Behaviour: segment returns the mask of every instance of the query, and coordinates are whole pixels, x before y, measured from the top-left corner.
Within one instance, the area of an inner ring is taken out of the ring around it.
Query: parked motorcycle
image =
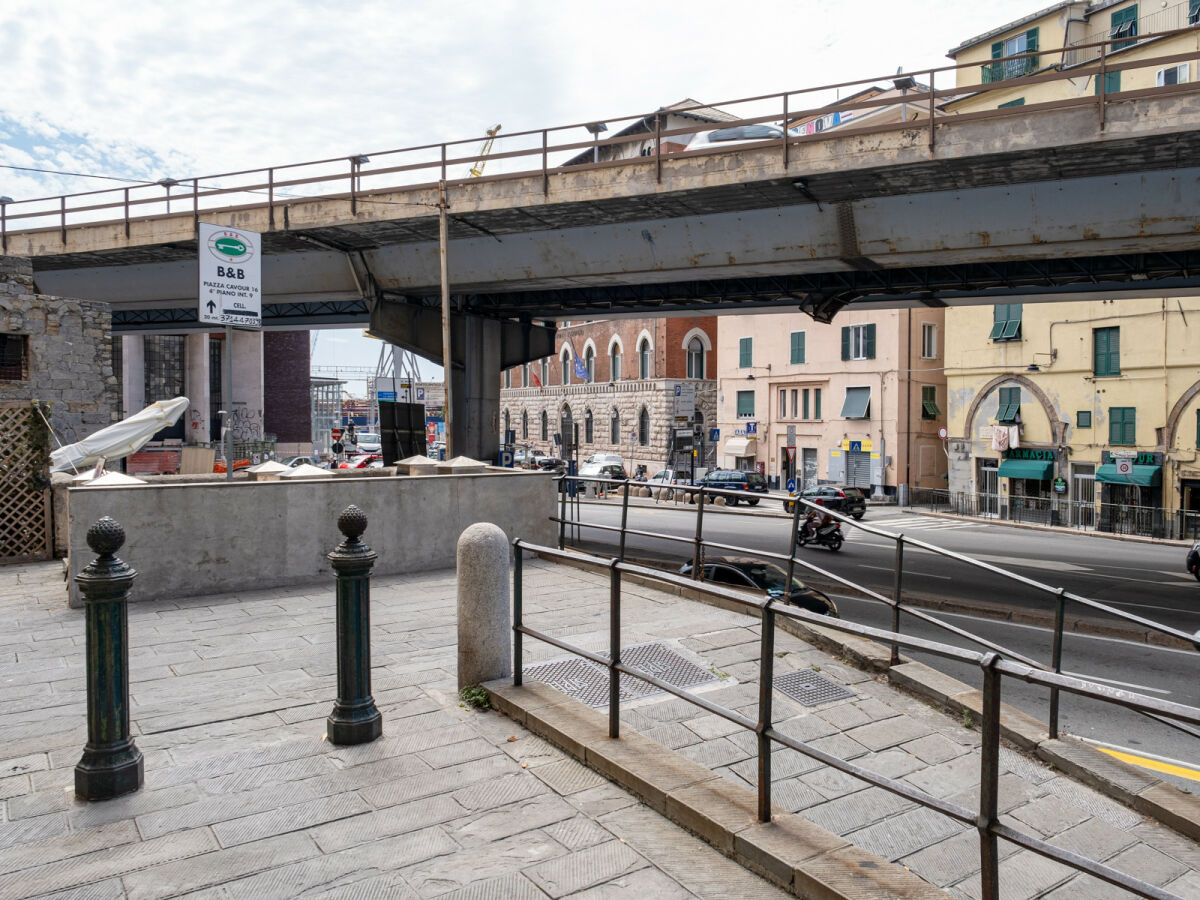
[[[1198,581],[1200,581],[1200,542],[1193,545],[1186,559],[1186,564],[1187,570],[1195,576]]]
[[[841,522],[834,521],[814,529],[814,522],[806,522],[799,530],[797,536],[797,546],[804,546],[811,543],[816,545],[828,547],[831,551],[836,552],[840,550],[844,541],[844,536],[841,530]]]

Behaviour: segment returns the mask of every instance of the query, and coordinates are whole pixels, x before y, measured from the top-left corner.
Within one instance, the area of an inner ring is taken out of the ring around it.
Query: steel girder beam
[[[369,315],[368,303],[362,300],[265,303],[263,309],[263,327],[283,329],[306,329],[365,323]],[[124,309],[119,307],[113,310],[112,325],[114,333],[166,331],[174,333],[180,331],[213,331],[213,325],[199,323],[196,307],[141,309]]]

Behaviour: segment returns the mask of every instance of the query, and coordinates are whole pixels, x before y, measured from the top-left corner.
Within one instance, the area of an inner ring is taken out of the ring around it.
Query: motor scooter
[[[1198,581],[1200,581],[1200,542],[1193,545],[1186,558],[1186,564],[1187,570],[1195,576]]]
[[[840,550],[844,541],[844,536],[841,530],[841,522],[833,521],[825,525],[817,527],[814,521],[810,520],[805,522],[797,534],[797,546],[804,546],[810,543],[827,547],[835,553]]]

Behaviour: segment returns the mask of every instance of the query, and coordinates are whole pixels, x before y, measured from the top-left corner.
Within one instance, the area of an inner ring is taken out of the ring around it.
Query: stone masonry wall
[[[111,313],[108,304],[53,297],[36,293],[30,260],[0,255],[0,334],[27,336],[27,377],[21,380],[0,380],[0,402],[40,401],[52,403],[52,424],[58,437],[64,444],[77,441],[114,422],[119,403],[118,383],[112,368]]]

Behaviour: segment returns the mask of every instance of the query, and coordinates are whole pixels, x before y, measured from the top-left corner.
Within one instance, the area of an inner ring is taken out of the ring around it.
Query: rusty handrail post
[[[194,177],[192,181],[193,193],[193,214],[194,236],[198,237],[199,233],[199,179]]]
[[[769,595],[762,609],[762,618],[760,642],[759,699],[758,721],[756,730],[758,759],[757,770],[758,820],[765,823],[771,821],[771,740],[765,732],[772,726],[773,714],[772,702],[773,696],[773,678],[775,615],[772,599]]]
[[[447,179],[447,148],[445,143],[440,144],[440,154],[441,158],[440,169],[440,181],[444,184]]]
[[[1055,622],[1052,651],[1052,663],[1053,671],[1057,674],[1061,674],[1062,650],[1065,613],[1065,589],[1059,588],[1056,594]],[[1060,690],[1056,687],[1051,687],[1048,721],[1048,730],[1050,738],[1057,739],[1059,735],[1059,722]]]
[[[660,185],[662,181],[662,140],[661,136],[662,126],[662,119],[661,114],[655,114],[655,146],[656,168],[656,180]]]
[[[114,554],[125,544],[126,533],[117,522],[106,516],[94,523],[87,531],[87,544],[98,556],[75,579],[82,596],[85,612],[87,723],[88,739],[74,774],[75,794],[83,800],[106,800],[140,789],[144,778],[144,760],[130,732],[128,637],[128,598],[137,572]]]
[[[798,495],[792,499],[792,520],[789,558],[788,563],[786,588],[790,593],[795,570],[798,535],[800,526],[800,515],[802,504]]]
[[[619,552],[618,556],[620,560],[624,561],[626,548],[627,534],[627,526],[629,507],[629,495],[630,487],[628,479],[624,483],[623,491],[622,510],[619,543]]]
[[[548,197],[549,189],[548,160],[548,129],[542,129],[542,164],[543,186],[543,195]]]
[[[929,76],[929,110],[928,114],[929,120],[929,148],[932,150],[935,144],[935,102],[936,92],[934,87],[936,71],[930,69]]]
[[[66,196],[64,195],[60,197],[60,213],[61,235],[61,240],[64,247],[67,243],[66,203]]]
[[[788,107],[788,93],[784,92],[782,96],[783,102],[783,116],[782,121],[783,125],[782,132],[783,167],[786,172],[789,166],[788,121],[789,116]]]
[[[8,247],[7,240],[6,217],[6,212],[7,202],[0,202],[0,252],[7,252]]]
[[[1105,111],[1107,79],[1106,64],[1106,52],[1108,47],[1107,43],[1102,43],[1100,47],[1099,64],[1099,70],[1096,76],[1097,80],[1096,88],[1097,92],[1098,116],[1099,130],[1103,131],[1105,127]]]
[[[274,167],[268,169],[268,224],[269,230],[274,230],[275,226],[274,199]]]
[[[979,661],[984,674],[981,731],[981,769],[979,811],[977,822],[980,840],[981,886],[983,900],[999,900],[999,858],[998,839],[991,829],[998,823],[998,798],[1001,690],[1001,675],[994,667],[1000,656],[994,652],[989,652]]]
[[[619,560],[614,558],[609,562],[610,576],[610,628],[609,671],[609,738],[614,739],[619,738],[620,726],[619,720],[620,708],[620,673],[617,667],[620,662],[621,642],[620,638],[621,618],[620,612],[621,596],[621,574],[618,566]]]
[[[523,655],[523,587],[523,551],[519,538],[514,542],[513,601],[513,625],[514,639],[513,652],[514,656],[513,675],[514,686],[522,686]]]
[[[124,228],[126,238],[130,238],[131,230],[129,210],[130,204],[130,188],[126,187],[123,192],[124,196],[123,206],[124,208]]]
[[[350,183],[350,195],[351,215],[356,217],[357,207],[357,184],[358,180],[356,176],[358,165],[355,158],[350,158],[350,173],[349,177]]]
[[[360,744],[372,741],[382,735],[382,715],[375,705],[371,690],[370,624],[370,576],[377,554],[359,539],[367,527],[368,517],[356,506],[350,505],[338,516],[337,525],[345,539],[327,556],[335,573],[336,585],[337,695],[333,709],[327,720],[327,737],[335,745]]]
[[[903,535],[901,532],[896,541],[896,554],[893,587],[892,628],[892,633],[900,634],[901,624],[900,620],[902,589],[903,561]],[[897,666],[900,661],[899,644],[892,642],[889,666]]]
[[[693,580],[702,580],[702,557],[703,517],[705,502],[705,490],[702,486],[696,495],[697,515],[694,542],[693,569],[692,574]]]

